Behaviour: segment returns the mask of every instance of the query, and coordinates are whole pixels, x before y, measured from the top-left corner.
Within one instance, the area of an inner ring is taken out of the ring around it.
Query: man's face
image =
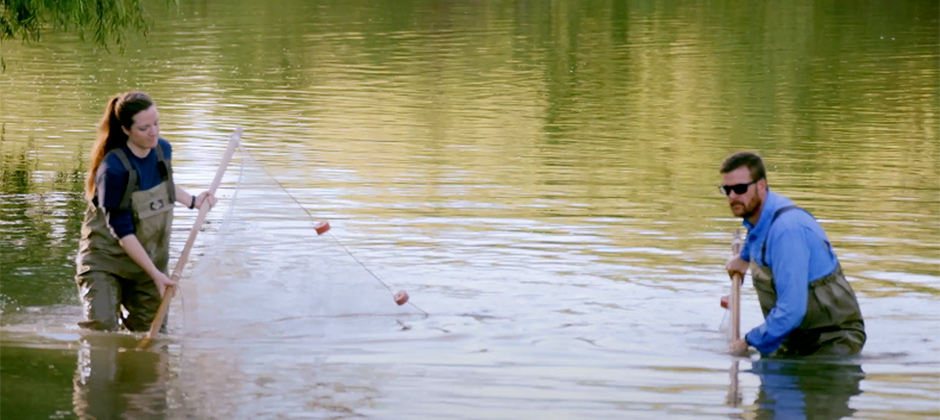
[[[723,186],[731,186],[748,184],[745,191],[739,194],[738,192],[733,190],[728,193],[727,197],[732,213],[736,216],[748,219],[755,215],[761,209],[761,205],[766,192],[766,180],[761,179],[755,183],[751,183],[752,181],[750,172],[747,166],[742,166],[722,175]]]

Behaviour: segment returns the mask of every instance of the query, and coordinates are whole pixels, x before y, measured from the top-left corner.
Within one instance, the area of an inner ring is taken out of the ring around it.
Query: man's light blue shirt
[[[793,205],[791,200],[768,190],[757,226],[744,219],[743,224],[748,230],[748,236],[741,253],[741,258],[748,262],[753,258],[758,265],[771,267],[777,298],[776,304],[765,319],[765,323],[751,330],[745,337],[748,344],[756,348],[763,354],[769,354],[776,350],[790,333],[799,326],[806,314],[810,282],[820,279],[830,274],[836,269],[838,261],[821,226],[809,213],[796,209],[784,212],[771,224],[774,215],[780,208]],[[761,249],[766,240],[766,255],[762,256]]]

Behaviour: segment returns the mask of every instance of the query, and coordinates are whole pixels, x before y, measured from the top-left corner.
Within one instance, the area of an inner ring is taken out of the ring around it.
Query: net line
[[[331,231],[324,232],[337,244],[361,267],[376,281],[383,285],[391,295],[395,293],[391,287],[379,277],[367,266],[358,259],[339,239],[335,237]],[[299,201],[287,188],[262,165],[259,165],[265,172],[278,186],[298,207],[304,211],[312,222],[316,222],[317,218],[305,207]],[[427,312],[411,302],[406,303],[420,311],[426,317],[428,316]],[[239,145],[239,152],[245,154],[254,162],[257,162],[250,156],[249,152]]]
[[[393,289],[358,258],[330,230],[319,236],[315,229],[316,217],[244,148],[240,147],[232,163],[238,162],[238,171],[227,171],[217,193],[218,205],[203,230],[215,231],[192,270],[189,280],[181,283],[178,313],[182,313],[182,328],[185,335],[227,335],[226,330],[239,331],[253,330],[253,336],[270,336],[274,334],[326,335],[332,324],[344,323],[369,324],[387,324],[389,318],[404,328],[404,320],[429,317],[427,312],[411,302],[399,307],[390,296]]]

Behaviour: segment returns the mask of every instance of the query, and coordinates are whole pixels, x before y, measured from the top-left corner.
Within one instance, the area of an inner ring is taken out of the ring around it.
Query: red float
[[[399,306],[403,305],[408,302],[409,296],[407,292],[403,290],[399,290],[394,296],[394,300]]]

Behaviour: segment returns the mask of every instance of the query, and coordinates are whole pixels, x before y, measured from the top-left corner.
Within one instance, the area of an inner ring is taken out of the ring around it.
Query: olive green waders
[[[808,284],[808,297],[806,313],[800,325],[790,333],[773,355],[778,356],[844,356],[856,354],[860,352],[866,340],[863,320],[855,293],[844,276],[841,265],[837,264],[836,269],[831,273]],[[765,318],[776,305],[777,295],[772,270],[768,267],[759,265],[753,258],[750,267],[754,286]],[[774,221],[779,214],[797,207],[781,208],[774,216]],[[761,253],[766,254],[766,242]],[[760,261],[764,261],[763,254]]]
[[[158,309],[161,299],[157,286],[149,275],[127,255],[109,226],[105,210],[89,203],[82,226],[77,265],[76,281],[83,307],[85,321],[80,323],[81,327],[99,330],[117,330],[121,324],[130,331],[148,331]],[[170,163],[164,159],[162,148],[158,146],[156,150],[164,181],[150,189],[138,191],[137,174],[122,149],[115,149],[110,152],[117,155],[129,173],[128,184],[120,208],[129,208],[133,216],[136,237],[159,271],[168,274],[169,244],[175,197],[175,190]],[[164,318],[162,330],[166,331]]]

